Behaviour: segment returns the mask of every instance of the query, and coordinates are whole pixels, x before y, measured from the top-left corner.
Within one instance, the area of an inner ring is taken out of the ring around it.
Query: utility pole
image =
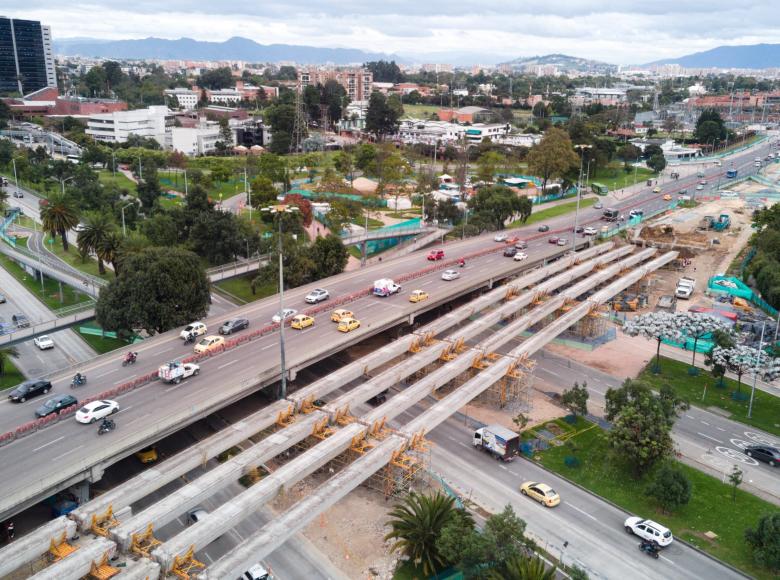
[[[307,115],[303,108],[302,96],[303,88],[302,84],[299,84],[297,88],[295,103],[295,114],[293,131],[290,146],[290,153],[296,153],[302,149],[302,143],[306,136],[307,130]]]
[[[760,345],[757,353],[756,354],[756,359],[754,367],[754,374],[747,416],[748,418],[752,418],[752,410],[758,375],[758,371],[764,345],[764,338],[766,326],[766,321],[763,322],[762,331],[760,339]]]

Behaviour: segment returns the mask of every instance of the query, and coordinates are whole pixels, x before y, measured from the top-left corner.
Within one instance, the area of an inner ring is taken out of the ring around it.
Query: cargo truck
[[[689,299],[693,293],[695,288],[696,280],[692,278],[686,277],[681,277],[678,281],[675,293],[675,297],[683,299]]]
[[[504,427],[497,425],[491,425],[477,429],[474,433],[473,445],[489,453],[500,460],[507,461],[512,461],[515,456],[519,454],[519,450],[520,438],[518,434]]]

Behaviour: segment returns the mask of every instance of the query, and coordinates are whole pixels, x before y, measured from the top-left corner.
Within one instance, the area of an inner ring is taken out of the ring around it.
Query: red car
[[[444,250],[439,249],[439,250],[431,250],[427,256],[427,260],[431,261],[435,261],[443,259],[445,255]]]
[[[555,236],[553,236],[548,239],[548,243],[553,244],[557,244],[559,240],[559,237]]]

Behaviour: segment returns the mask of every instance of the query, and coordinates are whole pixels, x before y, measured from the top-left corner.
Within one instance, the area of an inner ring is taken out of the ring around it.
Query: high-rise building
[[[298,84],[300,91],[310,85],[324,84],[330,80],[334,80],[344,87],[351,102],[368,100],[372,91],[373,75],[369,70],[361,67],[328,68],[324,67],[311,67],[298,70]]]
[[[57,87],[50,28],[37,21],[14,19],[0,17],[0,93],[17,93],[25,95],[47,87]]]

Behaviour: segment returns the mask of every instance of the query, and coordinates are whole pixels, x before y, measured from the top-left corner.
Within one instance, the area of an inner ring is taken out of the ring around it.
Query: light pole
[[[280,332],[280,350],[281,372],[281,399],[286,398],[287,388],[284,337],[284,329],[285,323],[283,301],[283,290],[284,286],[283,279],[282,230],[282,215],[286,213],[294,213],[298,211],[297,207],[291,206],[284,204],[280,204],[263,208],[261,210],[276,215],[279,229],[278,234],[279,274],[279,300]]]
[[[140,155],[138,156],[139,168],[139,181],[141,181],[143,180],[142,169],[142,159]]]
[[[574,148],[580,150],[580,168],[578,177],[577,194],[575,216],[572,245],[572,249],[576,251],[576,240],[578,224],[578,218],[580,206],[582,183],[582,178],[584,159],[584,151],[591,148],[591,145],[579,144]]]
[[[19,188],[17,172],[15,161],[15,157],[12,157],[12,161],[14,177],[15,185],[17,192]]]
[[[132,206],[130,205],[135,205],[132,202],[127,204],[121,208],[121,215],[122,223],[123,237],[126,237],[126,229],[125,216],[124,212],[126,208]]]
[[[747,416],[748,418],[752,418],[752,410],[757,381],[760,362],[763,351],[765,331],[766,327],[766,321],[763,322],[759,348],[756,354],[756,359],[754,367],[754,374]]]
[[[183,169],[184,178],[185,192],[185,196],[189,195],[188,194],[188,183],[187,170],[185,169]]]
[[[60,179],[61,187],[61,192],[63,196],[65,193],[65,183],[70,180],[75,178],[77,176],[71,176],[71,177]]]
[[[115,153],[113,150],[111,154],[112,158],[112,175],[115,176],[116,174],[116,166]]]

